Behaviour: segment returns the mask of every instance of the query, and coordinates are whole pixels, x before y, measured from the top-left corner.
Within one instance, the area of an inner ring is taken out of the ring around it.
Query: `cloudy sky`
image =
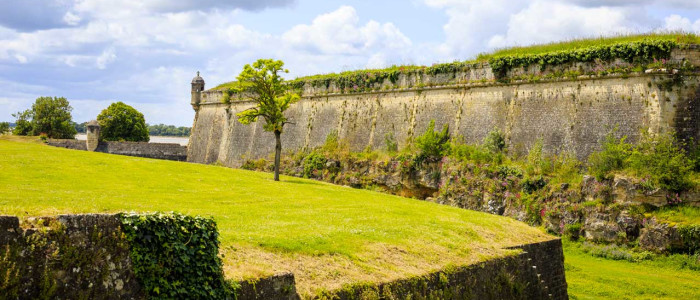
[[[123,101],[145,113],[147,122],[191,126],[194,114],[189,104],[190,79],[200,70],[209,87],[234,79],[244,65],[262,57],[282,59],[290,70],[288,77],[398,64],[429,64],[474,58],[476,54],[498,48],[605,34],[679,29],[700,33],[700,0],[374,0],[341,1],[331,0],[0,0],[0,121],[13,121],[12,113],[28,108],[37,96],[65,96],[74,108],[74,120],[80,122],[92,119],[113,101]]]

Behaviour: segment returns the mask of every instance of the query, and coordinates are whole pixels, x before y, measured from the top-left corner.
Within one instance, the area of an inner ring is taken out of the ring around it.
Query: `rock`
[[[642,249],[653,251],[658,253],[667,252],[676,247],[681,247],[683,243],[677,228],[666,223],[658,223],[653,217],[646,225],[641,231],[639,239],[639,244]]]
[[[615,242],[620,239],[620,236],[624,231],[620,229],[617,223],[610,220],[612,219],[611,214],[594,212],[595,213],[590,214],[586,220],[584,226],[585,234],[585,238],[589,240],[605,242]]]
[[[634,239],[639,235],[640,221],[638,218],[636,218],[626,210],[622,210],[616,219],[619,228],[625,232],[627,239]]]

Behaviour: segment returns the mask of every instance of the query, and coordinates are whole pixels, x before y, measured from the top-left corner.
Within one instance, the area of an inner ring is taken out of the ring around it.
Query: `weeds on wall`
[[[154,213],[152,214],[120,214],[122,228],[131,247],[130,255],[135,275],[145,292],[147,297],[153,299],[226,299],[233,294],[233,285],[224,280],[222,262],[218,255],[219,244],[217,226],[213,219],[207,218],[186,216],[178,213]]]
[[[614,131],[606,136],[602,144],[602,149],[592,154],[588,160],[588,170],[600,180],[609,179],[615,172],[628,173],[635,176],[648,179],[647,184],[651,190],[656,187],[675,192],[687,190],[693,186],[691,175],[695,166],[697,157],[693,157],[694,153],[688,154],[685,149],[685,144],[677,139],[674,133],[665,133],[654,136],[643,132],[640,140],[636,145],[626,142],[626,136],[616,139]]]
[[[494,73],[498,77],[504,77],[509,70],[519,67],[526,67],[530,65],[548,66],[549,65],[560,65],[575,62],[592,62],[597,60],[606,61],[610,61],[616,59],[622,59],[627,62],[634,63],[649,63],[657,59],[666,59],[670,57],[671,51],[680,45],[673,40],[641,40],[643,41],[626,42],[600,46],[592,46],[580,49],[566,50],[539,54],[511,55],[497,57],[489,59],[489,63]]]

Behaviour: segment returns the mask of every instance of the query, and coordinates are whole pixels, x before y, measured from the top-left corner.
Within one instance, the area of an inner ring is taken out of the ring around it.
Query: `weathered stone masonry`
[[[187,148],[178,144],[172,143],[159,143],[137,142],[122,142],[100,141],[94,151],[112,154],[114,154],[159,159],[181,161],[186,161],[187,155]],[[47,143],[52,146],[60,147],[77,150],[87,150],[86,143],[87,142],[73,139],[50,139]]]
[[[504,132],[513,150],[527,149],[538,139],[542,140],[546,151],[554,152],[562,150],[572,151],[580,158],[585,158],[597,148],[602,137],[617,126],[619,135],[627,135],[631,141],[637,140],[643,128],[653,133],[676,130],[681,138],[700,138],[700,78],[696,75],[674,75],[672,70],[652,70],[648,72],[599,76],[580,76],[575,79],[564,78],[534,82],[522,81],[506,84],[496,82],[487,63],[453,75],[401,75],[396,85],[386,82],[376,87],[377,91],[367,92],[342,91],[332,84],[328,87],[305,86],[302,100],[290,107],[286,114],[294,123],[286,126],[283,136],[283,150],[292,152],[321,145],[333,129],[357,151],[370,147],[377,149],[385,147],[385,134],[393,134],[401,148],[409,138],[424,131],[431,119],[439,127],[448,124],[452,133],[464,136],[467,143],[480,142],[490,130],[499,129]],[[238,98],[229,104],[222,104],[223,92],[218,90],[203,91],[203,79],[193,84],[192,101],[196,114],[188,148],[188,161],[202,163],[220,162],[228,166],[238,167],[243,160],[267,157],[274,152],[273,135],[262,130],[260,122],[254,126],[242,125],[237,120],[236,113],[249,108],[253,103]],[[576,63],[544,70],[533,67],[512,70],[507,76],[545,75],[555,71],[588,70],[600,67],[590,63]],[[700,66],[700,51],[695,47],[672,52],[672,61]],[[615,61],[602,67],[624,66],[625,62]]]
[[[21,222],[18,217],[0,215],[0,299],[144,299],[144,294],[133,272],[129,254],[129,245],[121,229],[117,215],[62,215],[54,217],[29,218]],[[457,267],[420,276],[372,285],[363,284],[329,292],[325,295],[335,299],[365,299],[374,295],[389,299],[402,299],[410,296],[421,299],[568,299],[564,270],[561,240],[554,240],[514,247],[523,251],[514,255],[493,259],[470,266]],[[289,273],[251,281],[240,282],[237,299],[300,299],[296,292],[293,274]]]

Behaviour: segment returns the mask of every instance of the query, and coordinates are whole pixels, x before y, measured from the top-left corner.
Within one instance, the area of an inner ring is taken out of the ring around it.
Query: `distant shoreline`
[[[162,136],[151,136],[150,139],[149,143],[176,143],[185,146],[187,145],[189,141],[189,137],[184,137]],[[86,134],[78,134],[74,137],[79,140],[86,140]]]

